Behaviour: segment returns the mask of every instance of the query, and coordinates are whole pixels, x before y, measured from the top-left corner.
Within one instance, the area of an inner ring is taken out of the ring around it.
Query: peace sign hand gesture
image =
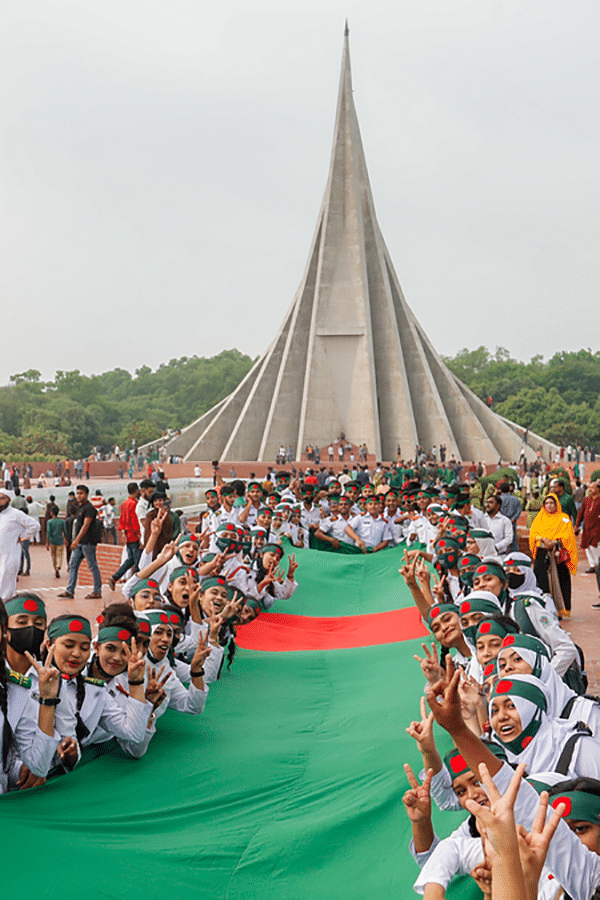
[[[419,822],[431,818],[431,808],[430,787],[433,774],[433,769],[429,768],[426,773],[423,783],[420,785],[409,764],[404,764],[404,769],[410,785],[410,789],[405,792],[402,799],[411,822]]]
[[[287,577],[290,581],[294,580],[294,574],[298,567],[298,562],[296,561],[295,554],[292,554],[288,556],[289,561],[289,565]]]
[[[200,634],[196,650],[190,664],[190,669],[193,681],[200,680],[201,682],[202,676],[194,676],[193,673],[203,668],[204,663],[210,654],[211,653],[211,649],[208,645],[210,630],[208,628],[204,635]]]
[[[153,709],[156,709],[162,703],[166,696],[164,686],[173,673],[170,670],[165,677],[160,680],[165,668],[164,664],[156,674],[156,670],[153,666],[149,672],[149,677],[145,692],[145,696],[146,700],[153,704]]]
[[[444,671],[440,664],[436,644],[432,643],[431,653],[426,644],[422,643],[422,647],[426,656],[423,658],[415,654],[414,658],[419,661],[423,673],[429,683],[433,684],[440,680],[444,675]]]
[[[39,691],[40,698],[47,699],[56,698],[58,694],[60,679],[60,673],[58,669],[52,666],[53,658],[53,650],[50,648],[44,665],[39,662],[26,650],[25,654],[28,660],[35,669],[38,675]]]

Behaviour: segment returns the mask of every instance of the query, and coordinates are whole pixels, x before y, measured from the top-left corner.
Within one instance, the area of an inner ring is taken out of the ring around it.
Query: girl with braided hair
[[[146,729],[152,710],[152,704],[145,699],[144,677],[146,665],[143,654],[137,647],[133,629],[115,626],[115,640],[121,643],[127,660],[127,691],[128,701],[123,707],[110,695],[104,680],[83,675],[90,654],[92,638],[90,623],[85,617],[70,614],[64,614],[53,619],[48,626],[45,649],[53,655],[53,664],[62,675],[61,701],[64,705],[64,711],[69,717],[74,716],[76,721],[75,735],[81,747],[92,742],[95,730],[100,726],[110,735],[135,744],[142,742],[146,737]],[[60,715],[56,729],[61,733]]]

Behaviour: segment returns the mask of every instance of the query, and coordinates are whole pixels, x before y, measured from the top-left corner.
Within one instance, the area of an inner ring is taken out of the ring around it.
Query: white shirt
[[[347,524],[348,524],[358,536],[367,546],[374,547],[383,541],[388,541],[392,539],[391,529],[388,521],[381,516],[373,517],[369,512],[352,517]]]
[[[414,885],[415,892],[423,895],[425,887],[429,882],[439,884],[445,889],[455,875],[468,875],[473,868],[484,860],[483,849],[481,839],[472,837],[468,827],[468,820],[464,821],[450,836],[439,843],[423,867]]]
[[[336,540],[356,546],[355,541],[348,536],[345,530],[346,526],[350,521],[350,516],[346,520],[340,515],[335,515],[327,518],[321,521],[319,528],[324,534],[328,534]]]
[[[513,540],[513,529],[512,522],[505,516],[499,512],[492,517],[486,514],[484,527],[492,533],[497,551],[500,555],[504,555],[508,552]]]

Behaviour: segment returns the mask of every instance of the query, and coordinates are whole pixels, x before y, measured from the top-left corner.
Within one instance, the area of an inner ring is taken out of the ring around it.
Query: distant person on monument
[[[71,556],[69,567],[69,580],[66,591],[58,595],[61,599],[73,599],[80,565],[84,557],[92,574],[94,587],[92,592],[86,595],[86,599],[101,599],[102,581],[96,558],[96,546],[98,542],[97,511],[89,500],[89,491],[86,485],[78,485],[76,491],[78,510],[74,529],[75,537],[70,546]]]

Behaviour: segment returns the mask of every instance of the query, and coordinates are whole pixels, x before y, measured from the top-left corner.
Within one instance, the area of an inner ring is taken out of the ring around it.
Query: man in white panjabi
[[[11,599],[16,592],[16,586],[17,576],[21,559],[21,548],[19,544],[19,539],[32,540],[39,527],[39,523],[33,518],[21,511],[10,506],[11,500],[11,494],[4,490],[0,490],[0,599],[5,600]]]

